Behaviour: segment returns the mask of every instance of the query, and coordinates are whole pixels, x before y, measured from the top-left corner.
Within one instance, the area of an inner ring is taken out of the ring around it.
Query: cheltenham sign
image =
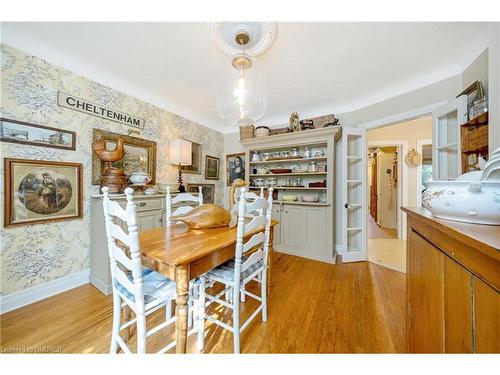
[[[70,109],[119,123],[126,125],[144,129],[145,121],[143,120],[121,112],[103,107],[99,105],[77,97],[60,92],[58,94],[58,105]]]

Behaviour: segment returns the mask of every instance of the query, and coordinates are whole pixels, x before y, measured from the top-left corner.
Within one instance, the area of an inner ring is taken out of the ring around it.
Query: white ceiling
[[[268,52],[258,57],[267,76],[268,88],[268,111],[260,123],[270,125],[287,123],[290,112],[297,111],[302,118],[332,113],[349,112],[461,73],[487,46],[487,23],[279,23],[276,39]],[[43,58],[50,62],[223,132],[232,132],[237,130],[219,117],[215,107],[215,73],[220,64],[230,64],[228,58],[211,43],[206,23],[2,23],[2,41],[19,49]]]

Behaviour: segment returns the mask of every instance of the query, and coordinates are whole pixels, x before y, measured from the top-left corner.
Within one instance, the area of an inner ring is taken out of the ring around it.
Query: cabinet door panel
[[[161,212],[155,211],[151,211],[153,212],[138,213],[137,215],[138,223],[138,230],[141,231],[145,231],[156,228],[161,227]]]
[[[442,273],[444,256],[438,249],[411,229],[408,236],[407,273],[408,303],[408,343],[410,353],[443,353],[443,282]]]
[[[300,206],[284,205],[284,210],[282,213],[282,219],[284,216],[284,221],[283,225],[285,226],[284,237],[282,241],[284,245],[289,245],[295,248],[300,248],[304,247],[305,243],[305,231],[306,229],[304,221],[305,217],[304,212],[304,208]]]
[[[473,283],[474,285],[474,305],[475,349],[476,353],[500,353],[500,297],[499,293],[482,281],[474,277]]]
[[[469,353],[473,352],[472,324],[472,292],[471,288],[473,275],[449,257],[444,256],[444,337],[445,353]]]
[[[280,213],[281,208],[279,204],[275,205],[273,205],[272,212],[272,220],[277,220],[280,224],[278,224],[274,226],[274,231],[273,244],[274,246],[278,246],[281,244],[281,211]]]
[[[322,207],[306,207],[304,210],[305,215],[303,224],[306,228],[305,234],[306,238],[303,246],[307,248],[310,252],[320,255],[324,254],[326,249],[326,209]]]

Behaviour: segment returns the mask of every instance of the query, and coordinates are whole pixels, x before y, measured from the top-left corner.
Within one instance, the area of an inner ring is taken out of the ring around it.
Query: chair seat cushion
[[[225,280],[231,283],[234,279],[234,275],[235,259],[233,258],[225,263],[207,272],[207,276]],[[259,260],[259,261],[253,264],[247,269],[241,273],[240,279],[242,280],[249,276],[258,269],[264,266],[263,260]],[[241,263],[243,264],[248,258],[247,256],[242,256]]]
[[[175,282],[159,273],[148,268],[144,268],[142,273],[143,285],[144,303],[147,304],[156,299],[167,300],[175,298],[176,294]],[[117,281],[115,279],[115,287],[125,296],[132,301],[135,302],[135,298],[134,294]],[[133,281],[132,274],[129,274],[128,277],[132,283]]]

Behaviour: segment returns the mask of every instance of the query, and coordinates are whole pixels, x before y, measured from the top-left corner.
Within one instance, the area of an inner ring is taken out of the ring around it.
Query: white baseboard
[[[90,270],[85,270],[75,274],[51,281],[23,290],[6,295],[0,296],[0,313],[5,313],[52,296],[85,284],[89,282]]]
[[[343,253],[343,246],[339,244],[336,244],[335,247],[336,252],[338,255],[342,255]]]
[[[107,285],[97,278],[92,276],[92,273],[90,276],[90,283],[93,285],[104,294],[106,295],[110,295],[112,292],[112,285]]]
[[[280,249],[282,248],[278,249],[274,249],[274,252],[279,253],[296,256],[307,259],[323,262],[333,264],[337,263],[336,262],[337,254],[332,258],[320,257],[308,254],[303,254],[302,252],[298,252],[291,250]]]

